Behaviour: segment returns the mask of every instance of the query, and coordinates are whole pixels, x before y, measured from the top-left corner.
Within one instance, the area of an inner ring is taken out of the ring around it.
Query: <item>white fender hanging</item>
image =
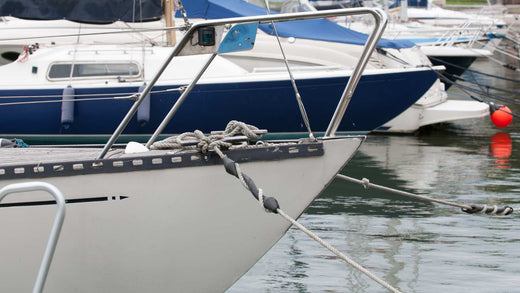
[[[61,124],[66,128],[68,128],[74,121],[74,108],[75,90],[69,84],[63,91],[62,97],[61,118]]]
[[[149,94],[147,95],[146,95],[143,101],[139,107],[137,111],[137,120],[139,124],[143,126],[149,123],[150,117],[150,111],[151,103],[150,94]],[[139,87],[139,93],[142,93],[146,86],[146,83],[145,83]]]

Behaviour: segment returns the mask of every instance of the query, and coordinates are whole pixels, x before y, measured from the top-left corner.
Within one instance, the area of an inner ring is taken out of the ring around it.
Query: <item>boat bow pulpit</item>
[[[189,25],[189,29],[184,36],[176,45],[157,73],[140,94],[139,97],[108,141],[99,158],[103,158],[115,142],[146,97],[151,91],[156,82],[175,56],[197,54],[211,54],[207,62],[180,97],[147,143],[150,146],[173,116],[213,60],[216,54],[251,49],[254,45],[255,28],[261,23],[271,23],[285,21],[289,21],[351,15],[368,14],[374,17],[375,25],[373,31],[369,36],[356,66],[347,84],[325,134],[325,137],[334,137],[352,96],[371,55],[382,35],[387,23],[387,18],[385,13],[379,9],[361,8],[352,8],[350,9],[343,9],[323,11],[294,13],[247,17],[241,17],[216,20],[210,20]],[[227,28],[227,35],[222,39],[222,31]]]

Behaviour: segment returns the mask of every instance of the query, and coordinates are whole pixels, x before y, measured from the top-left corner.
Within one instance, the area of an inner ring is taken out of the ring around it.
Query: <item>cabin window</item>
[[[89,77],[106,77],[110,76],[117,77],[136,77],[140,75],[139,66],[135,63],[80,63],[70,64],[61,63],[57,64],[52,64],[49,70],[48,77],[50,79],[78,78]],[[70,75],[72,70],[72,76]]]

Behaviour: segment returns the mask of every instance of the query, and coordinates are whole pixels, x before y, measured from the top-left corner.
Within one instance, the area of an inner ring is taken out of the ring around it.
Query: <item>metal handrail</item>
[[[34,191],[40,190],[50,193],[55,199],[58,206],[57,212],[47,244],[44,255],[36,281],[33,289],[33,293],[41,293],[43,290],[50,266],[65,217],[65,200],[60,190],[53,185],[45,182],[27,182],[23,183],[17,183],[8,185],[0,189],[0,202],[9,194],[14,193]]]
[[[324,137],[334,137],[349,104],[357,85],[373,51],[376,47],[386,27],[388,21],[387,14],[383,11],[379,9],[374,9],[369,13],[374,16],[375,24],[374,28],[367,41],[365,44],[363,52],[354,71],[349,79],[346,87],[344,91],[333,116],[325,133]]]
[[[113,145],[131,119],[135,114],[139,106],[144,100],[174,57],[179,55],[186,45],[189,44],[194,34],[201,28],[252,22],[265,23],[290,21],[352,15],[369,14],[373,16],[376,24],[365,45],[364,50],[352,75],[349,80],[332,119],[326,133],[326,136],[334,136],[339,125],[357,84],[372,52],[375,48],[387,24],[387,16],[380,8],[356,8],[338,9],[307,12],[241,17],[202,21],[194,24],[190,27],[182,39],[178,42],[152,79],[140,94],[139,99],[135,102],[114,132],[98,157],[98,159],[102,159]],[[193,86],[200,77],[200,73],[190,84],[189,88],[193,88]],[[178,109],[182,101],[178,100],[173,108]],[[154,140],[150,139],[147,144],[151,144]],[[166,118],[162,123],[167,123]]]

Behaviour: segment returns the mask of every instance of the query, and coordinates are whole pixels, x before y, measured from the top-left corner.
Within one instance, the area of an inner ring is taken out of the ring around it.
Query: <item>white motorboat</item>
[[[413,2],[417,4],[412,4],[408,3],[408,9],[407,14],[410,19],[413,19],[423,23],[439,26],[446,26],[450,27],[464,25],[477,28],[482,29],[489,33],[502,34],[507,30],[507,24],[503,18],[504,14],[501,14],[500,17],[488,15],[484,13],[467,13],[460,11],[455,11],[442,8],[434,4],[430,1],[408,1]],[[483,11],[490,10],[489,8],[484,8]]]
[[[444,99],[439,101],[435,101],[430,99],[429,104],[427,97],[415,104],[402,114],[387,123],[374,132],[411,133],[424,126],[459,120],[486,117],[490,115],[489,106],[484,103],[480,103],[470,100],[464,100]]]

